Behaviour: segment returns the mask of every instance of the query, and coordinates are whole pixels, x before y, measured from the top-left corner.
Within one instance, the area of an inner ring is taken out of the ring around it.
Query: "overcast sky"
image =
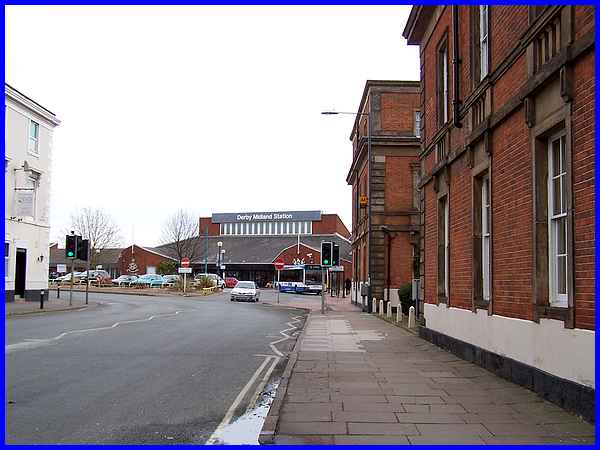
[[[345,181],[352,157],[350,138],[353,116],[320,116],[321,110],[357,111],[366,79],[419,79],[418,48],[407,46],[401,34],[411,7],[141,7],[36,7],[6,6],[6,82],[57,114],[62,123],[55,131],[52,160],[51,239],[56,240],[68,224],[71,211],[88,206],[105,209],[122,229],[123,244],[131,244],[134,229],[136,243],[149,246],[159,244],[163,221],[180,207],[198,216],[209,216],[214,212],[313,210],[339,214],[346,225],[351,228],[351,189]]]

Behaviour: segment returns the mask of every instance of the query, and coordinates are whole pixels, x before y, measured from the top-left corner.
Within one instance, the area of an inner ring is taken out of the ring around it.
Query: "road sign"
[[[190,259],[185,257],[181,259],[181,267],[185,268],[189,267],[190,261],[188,260]]]
[[[276,270],[282,270],[284,267],[284,261],[281,259],[277,259],[274,263]]]
[[[179,267],[178,269],[178,273],[183,274],[191,274],[192,272],[192,268],[188,267]]]
[[[57,264],[57,272],[60,273],[65,273],[67,272],[67,268],[66,264]]]

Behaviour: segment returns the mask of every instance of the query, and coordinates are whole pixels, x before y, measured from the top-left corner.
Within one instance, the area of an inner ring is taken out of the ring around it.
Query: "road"
[[[251,406],[260,383],[273,370],[271,377],[276,379],[286,359],[276,357],[292,348],[293,341],[280,332],[293,334],[290,324],[301,327],[303,311],[259,304],[230,302],[226,292],[203,298],[162,297],[96,294],[91,298],[102,304],[80,311],[61,312],[6,319],[5,348],[6,442],[14,443],[205,443],[211,436]],[[244,389],[247,394],[240,399],[238,394]],[[275,294],[264,290],[262,297]],[[238,400],[238,408],[231,407]]]

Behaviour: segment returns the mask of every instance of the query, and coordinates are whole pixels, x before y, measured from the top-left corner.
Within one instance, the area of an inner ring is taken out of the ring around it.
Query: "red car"
[[[232,277],[226,277],[224,281],[225,281],[225,286],[228,288],[234,288],[238,281],[236,278]]]

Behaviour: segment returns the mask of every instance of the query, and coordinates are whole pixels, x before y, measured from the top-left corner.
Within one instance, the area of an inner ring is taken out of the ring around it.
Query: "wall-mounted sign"
[[[261,221],[316,221],[321,220],[321,211],[286,211],[284,212],[260,212],[238,213],[216,213],[212,215],[212,223],[260,222]]]
[[[34,190],[17,190],[16,193],[16,217],[34,217]]]
[[[368,202],[368,198],[367,196],[363,194],[364,195],[360,195],[359,200],[359,204],[361,208],[363,208],[367,206]]]

